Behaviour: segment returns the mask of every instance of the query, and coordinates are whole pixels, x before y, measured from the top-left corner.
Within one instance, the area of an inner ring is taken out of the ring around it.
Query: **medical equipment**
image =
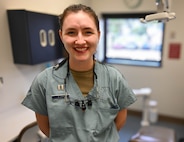
[[[72,101],[69,99],[68,103],[76,107],[77,108],[79,108],[83,111],[85,111],[87,107],[90,108],[92,107],[92,100],[91,99],[81,100],[76,100]]]
[[[158,104],[156,100],[150,100],[149,103],[149,121],[152,123],[156,123],[158,120],[158,110],[157,106]]]
[[[68,92],[66,88],[66,80],[69,76],[70,75],[69,70],[69,65],[68,63],[67,69],[67,73],[65,78],[64,79],[64,84],[58,84],[57,89],[60,90],[64,91],[64,94],[60,94],[52,95],[52,99],[65,99],[65,102],[70,105],[74,106],[75,108],[79,108],[83,111],[85,111],[87,107],[90,108],[92,107],[93,101],[97,100],[98,98],[99,100],[99,95],[98,95],[99,93],[97,87],[98,89],[97,76],[96,74],[93,69],[93,72],[95,77],[96,83],[96,87],[95,92],[96,92],[95,94],[97,95],[91,95],[89,94],[82,99],[78,100],[80,99],[72,98],[71,96]],[[53,67],[53,71],[59,69],[59,67],[60,67],[68,60],[67,58],[65,59],[61,62],[57,64]]]
[[[176,134],[174,130],[174,129],[169,128],[165,127],[157,126],[143,126],[145,127],[141,127],[138,132],[134,135],[133,135],[129,141],[130,142],[176,142]]]
[[[176,14],[174,12],[170,12],[170,7],[168,7],[172,4],[170,4],[170,0],[156,0],[157,12],[158,13],[148,15],[144,18],[146,19],[142,18],[139,20],[144,23],[145,23],[153,21],[164,22],[169,22],[167,21],[172,20],[176,18]]]
[[[67,89],[65,91],[65,95],[52,95],[52,99],[65,99],[65,102],[70,105],[74,106],[75,108],[79,108],[84,111],[85,111],[87,107],[90,108],[92,107],[93,101],[97,100],[98,98],[99,100],[99,97],[90,95],[90,94],[85,97],[83,98],[85,99],[81,99],[81,100],[73,98],[68,94]]]
[[[150,116],[149,115],[148,111],[150,107],[155,107],[157,106],[157,102],[153,100],[150,100],[150,96],[152,91],[151,88],[142,88],[140,89],[135,89],[133,90],[136,96],[144,97],[143,98],[143,117],[141,123],[141,127],[136,134],[135,134],[130,138],[129,142],[176,142],[176,135],[174,129],[169,128],[165,127],[155,126],[150,125],[149,122],[153,122],[157,121],[155,115],[156,114],[153,114],[154,116],[151,121],[148,116]]]
[[[143,105],[142,109],[143,109],[142,117],[141,126],[148,126],[150,125],[149,118],[149,104],[150,96],[152,92],[152,89],[150,88],[141,88],[139,89],[133,89],[134,94],[138,97],[142,97],[143,99]]]

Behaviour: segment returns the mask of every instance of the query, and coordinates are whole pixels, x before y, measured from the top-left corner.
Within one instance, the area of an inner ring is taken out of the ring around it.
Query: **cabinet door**
[[[62,57],[62,48],[63,48],[60,40],[58,32],[59,28],[58,20],[57,16],[43,14],[31,12],[28,12],[28,20],[30,43],[31,52],[32,64],[35,64],[40,62],[44,62],[56,59],[60,57]]]
[[[59,37],[58,31],[59,29],[58,17],[54,15],[45,14],[23,10],[8,10],[8,17],[10,30],[12,46],[13,54],[15,63],[26,64],[31,64],[31,65],[45,62],[55,60],[61,58],[65,57],[63,56],[65,52],[63,45]]]

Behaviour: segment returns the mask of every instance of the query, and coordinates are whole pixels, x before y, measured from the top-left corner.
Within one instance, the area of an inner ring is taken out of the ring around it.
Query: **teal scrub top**
[[[118,142],[119,136],[114,120],[121,109],[124,109],[136,101],[136,98],[132,90],[123,76],[118,70],[113,67],[109,65],[103,64],[96,62],[94,68],[94,86],[86,97],[83,96],[68,67],[68,61],[61,66],[62,67],[57,68],[51,67],[46,69],[36,76],[25,98],[22,103],[23,105],[40,114],[45,115],[49,117],[50,131],[49,141],[52,142]],[[82,103],[86,105],[86,109],[84,112],[80,107],[74,106],[77,100],[81,106]],[[92,102],[92,106],[88,106],[87,104],[90,99]]]

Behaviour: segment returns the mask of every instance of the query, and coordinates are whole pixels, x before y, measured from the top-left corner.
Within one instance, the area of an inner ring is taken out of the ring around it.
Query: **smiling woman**
[[[119,71],[113,67],[105,64],[100,63],[94,58],[94,54],[96,51],[100,36],[99,22],[95,13],[91,8],[81,4],[75,4],[77,5],[72,5],[66,8],[60,16],[60,27],[59,34],[64,46],[70,56],[55,66],[48,68],[39,74],[34,80],[26,97],[23,102],[25,106],[35,111],[37,122],[41,130],[51,141],[58,142],[85,142],[89,141],[118,142],[119,138],[118,132],[123,126],[125,122],[127,113],[127,107],[135,102],[136,98],[132,90],[125,79]]]
[[[93,19],[86,13],[82,11],[80,11],[76,13],[72,13],[66,17],[62,27],[61,28],[60,32],[60,37],[66,49],[69,54],[70,58],[70,68],[76,70],[88,70],[92,68],[93,66],[93,55],[95,54],[100,35],[100,33],[97,29]],[[80,66],[80,62],[86,63],[86,64],[85,68]]]

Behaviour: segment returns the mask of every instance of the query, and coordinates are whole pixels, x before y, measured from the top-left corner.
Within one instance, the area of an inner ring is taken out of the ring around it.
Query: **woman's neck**
[[[69,66],[72,70],[79,71],[87,71],[92,69],[94,65],[94,61],[95,62],[93,59],[89,61],[75,61],[75,62],[69,59]]]

